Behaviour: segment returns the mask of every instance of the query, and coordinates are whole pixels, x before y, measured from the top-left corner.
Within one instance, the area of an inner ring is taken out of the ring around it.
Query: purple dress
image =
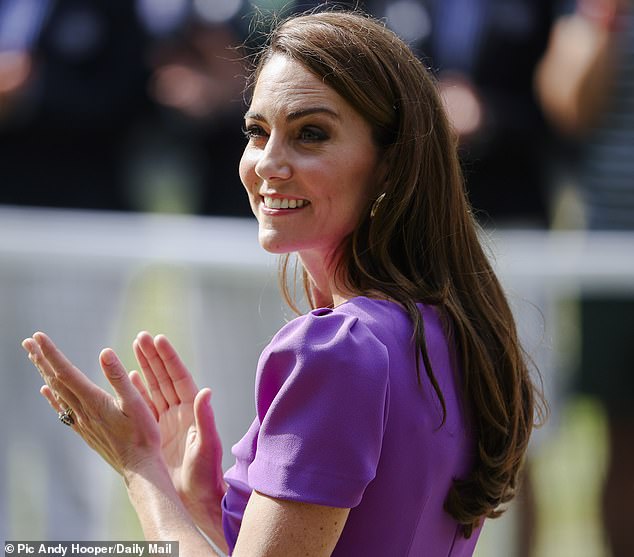
[[[458,524],[442,508],[453,478],[465,475],[473,459],[474,441],[461,400],[459,376],[452,364],[452,354],[435,308],[421,305],[428,350],[434,372],[445,398],[447,417],[442,427],[442,409],[421,364],[422,388],[417,384],[411,322],[402,308],[393,302],[357,297],[334,309],[317,309],[286,324],[264,350],[258,364],[256,382],[256,418],[246,434],[232,449],[237,463],[224,474],[229,487],[223,502],[223,528],[231,551],[235,545],[246,505],[253,489],[271,497],[352,509],[333,556],[394,556],[459,557],[472,555],[479,531],[468,540],[461,536]]]

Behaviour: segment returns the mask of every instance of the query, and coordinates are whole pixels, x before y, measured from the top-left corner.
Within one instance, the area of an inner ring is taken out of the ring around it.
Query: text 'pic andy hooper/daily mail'
[[[144,541],[139,542],[119,541],[52,541],[48,542],[40,541],[5,541],[5,557],[18,557],[44,555],[67,557],[83,556],[87,557],[112,556],[110,557],[123,556],[144,557],[153,556],[179,557],[178,541],[162,541],[158,542]]]

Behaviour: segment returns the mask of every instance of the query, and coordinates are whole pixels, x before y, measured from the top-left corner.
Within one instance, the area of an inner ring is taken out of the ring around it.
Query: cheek
[[[247,147],[240,160],[239,167],[239,175],[242,183],[250,194],[257,186],[257,177],[255,173],[255,161],[252,155],[251,156]]]
[[[349,160],[349,164],[347,168],[347,183],[349,187],[347,194],[347,211],[357,219],[361,219],[367,208],[378,194],[376,192],[381,190],[377,178],[377,168],[374,160],[369,161],[365,158],[354,160]]]

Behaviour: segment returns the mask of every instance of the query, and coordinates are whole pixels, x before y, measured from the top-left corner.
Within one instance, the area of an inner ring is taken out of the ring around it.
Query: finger
[[[135,406],[142,401],[141,396],[137,389],[132,383],[125,368],[113,350],[109,348],[102,350],[99,356],[99,360],[104,374],[113,388],[120,402],[121,410],[125,413],[130,406]]]
[[[57,412],[62,412],[67,409],[63,407],[58,401],[53,392],[48,385],[45,385],[40,388],[40,392],[44,398],[48,401],[51,407]]]
[[[140,373],[135,370],[133,370],[128,374],[132,383],[140,394],[145,402],[151,410],[156,420],[158,421],[159,417],[158,411],[144,383]]]
[[[198,393],[194,401],[194,415],[197,434],[202,445],[211,444],[215,445],[221,443],[217,431],[214,413],[211,403],[212,391],[208,388],[203,388]]]
[[[194,410],[195,424],[197,435],[196,442],[198,446],[197,449],[202,454],[211,456],[212,466],[216,469],[211,471],[213,477],[217,478],[219,485],[218,489],[223,491],[222,450],[222,444],[216,426],[215,419],[211,403],[211,399],[212,393],[210,389],[204,387],[197,395],[194,402]]]
[[[156,349],[164,364],[165,368],[173,383],[177,395],[181,401],[190,401],[194,399],[198,391],[197,387],[190,373],[184,364],[173,346],[165,335],[159,334],[154,339],[154,344]]]
[[[133,343],[133,350],[148,386],[150,396],[155,405],[156,409],[160,413],[168,408],[168,403],[163,395],[157,378],[142,350],[141,345],[140,335],[146,335],[149,333],[140,333]]]
[[[51,339],[45,334],[41,332],[36,332],[32,337],[41,350],[44,355],[54,368],[56,372],[67,370],[76,370],[75,366],[72,363],[57,347]]]
[[[29,360],[31,361],[38,371],[43,379],[47,382],[50,375],[54,375],[53,369],[44,368],[43,366],[47,365],[39,347],[35,341],[31,338],[28,338],[22,341],[21,345],[28,355]]]
[[[114,402],[117,411],[105,417],[113,423],[118,422],[121,428],[134,430],[134,436],[136,440],[136,448],[147,447],[149,442],[156,449],[160,449],[160,433],[157,420],[137,389],[132,383],[125,368],[113,350],[108,347],[100,352],[99,360],[104,374],[114,390],[117,398]],[[129,459],[135,451],[131,453],[126,450],[126,454],[119,454],[120,458]],[[129,449],[135,449],[132,445]]]
[[[70,424],[64,424],[68,425],[77,431],[76,427],[84,420],[84,417],[80,410],[72,407],[64,401],[60,401],[56,395],[48,385],[43,385],[40,389],[40,394],[48,401],[50,405],[57,413],[59,419],[61,413],[65,413],[68,416],[72,415]]]
[[[22,346],[28,354],[28,358],[36,368],[42,377],[47,383],[56,374],[42,353],[38,345],[33,338],[27,338],[22,342]]]
[[[22,344],[29,354],[29,358],[38,370],[58,402],[64,401],[68,406],[79,410],[82,406],[80,398],[76,393],[77,385],[84,388],[95,387],[91,382],[64,357],[49,359],[48,355],[55,353],[61,354],[49,338],[41,333],[37,333],[30,339],[26,339]],[[87,381],[87,386],[83,380]]]
[[[161,392],[168,405],[177,405],[180,401],[170,377],[166,369],[162,359],[156,349],[152,336],[147,333],[140,333],[137,337],[138,344],[150,367],[155,377]]]

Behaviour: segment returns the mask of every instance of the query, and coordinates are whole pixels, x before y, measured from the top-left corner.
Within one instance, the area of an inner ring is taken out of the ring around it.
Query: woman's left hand
[[[29,358],[38,369],[46,383],[40,391],[58,413],[59,418],[76,432],[118,472],[123,475],[142,467],[150,462],[162,460],[160,432],[156,419],[138,391],[131,382],[125,369],[114,352],[108,347],[101,352],[99,359],[104,374],[113,388],[116,396],[112,396],[94,383],[68,360],[65,356],[44,333],[39,332],[23,341],[22,346],[29,353]]]

